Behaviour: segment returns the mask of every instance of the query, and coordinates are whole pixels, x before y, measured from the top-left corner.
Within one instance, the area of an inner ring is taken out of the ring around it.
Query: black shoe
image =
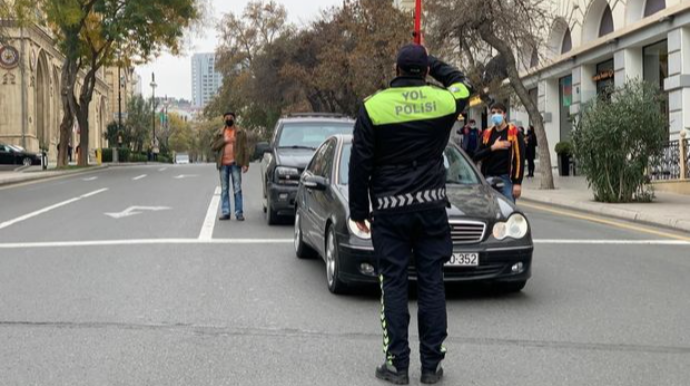
[[[231,217],[230,215],[224,215],[220,217],[219,216],[219,221],[228,221],[232,218]]]
[[[397,385],[408,385],[409,381],[408,370],[398,370],[393,366],[387,363],[385,363],[376,369],[376,377],[384,381]]]
[[[435,384],[441,381],[443,377],[444,373],[443,368],[439,365],[436,371],[427,371],[423,370],[422,372],[421,379],[421,383],[424,384]]]
[[[245,219],[243,215],[237,215],[237,221],[243,222],[244,220],[245,222]]]

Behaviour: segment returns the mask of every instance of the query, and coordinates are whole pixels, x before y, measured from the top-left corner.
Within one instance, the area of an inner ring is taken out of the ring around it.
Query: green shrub
[[[574,152],[581,170],[586,177],[594,192],[595,200],[602,202],[617,203],[639,201],[651,201],[653,194],[651,188],[645,186],[646,172],[650,165],[651,159],[661,155],[664,143],[668,140],[668,126],[662,110],[664,96],[656,85],[636,80],[627,82],[623,88],[615,89],[610,100],[597,98],[585,104],[576,122],[572,137],[574,146]]]
[[[101,149],[102,153],[102,162],[105,163],[112,163],[113,161],[113,150],[109,148],[103,148],[105,149]]]
[[[559,142],[555,147],[555,152],[560,155],[567,155],[569,156],[573,154],[573,147],[571,143],[567,141],[562,141],[564,142]]]
[[[119,162],[122,163],[126,163],[131,161],[129,161],[131,153],[130,149],[125,148],[119,148],[118,151]]]

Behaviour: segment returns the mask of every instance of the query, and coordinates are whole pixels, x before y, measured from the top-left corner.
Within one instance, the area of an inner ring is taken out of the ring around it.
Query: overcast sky
[[[215,25],[222,15],[230,11],[237,13],[242,12],[249,0],[210,0],[216,20],[207,23],[209,26],[201,36],[190,36],[192,46],[187,49],[184,57],[174,57],[170,55],[163,55],[147,65],[138,67],[137,72],[142,76],[144,96],[151,96],[151,73],[155,71],[157,87],[156,95],[191,99],[191,55],[198,52],[214,52],[218,41]],[[320,0],[316,1],[294,0],[277,0],[277,2],[284,4],[288,10],[288,14],[291,22],[298,25],[306,25],[319,15],[319,11],[342,3],[342,0]]]

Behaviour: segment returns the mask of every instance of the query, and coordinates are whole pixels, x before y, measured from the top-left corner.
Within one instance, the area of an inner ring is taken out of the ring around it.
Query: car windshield
[[[295,148],[316,149],[328,138],[334,135],[341,134],[352,134],[354,127],[353,123],[345,123],[341,124],[333,123],[318,123],[308,124],[302,123],[296,124],[288,123],[283,126],[280,137],[277,142],[278,148]]]
[[[463,156],[458,149],[452,146],[448,146],[444,154],[444,164],[447,172],[446,183],[450,185],[475,185],[480,183],[480,179],[474,169],[469,162],[466,157]]]
[[[468,161],[456,148],[451,146],[447,148],[444,154],[444,162],[447,172],[447,179],[446,183],[450,185],[472,185],[479,184],[480,180],[476,173]],[[352,144],[346,144],[343,149],[340,161],[339,184],[344,185],[348,185],[349,181],[349,162]]]
[[[6,145],[14,151],[17,152],[24,152],[24,149],[18,146],[12,145]]]

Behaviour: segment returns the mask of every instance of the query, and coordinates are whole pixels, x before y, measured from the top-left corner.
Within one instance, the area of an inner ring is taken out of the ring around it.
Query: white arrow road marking
[[[83,181],[88,182],[94,181],[98,179],[98,177],[94,177],[96,176],[92,177],[84,178]]]
[[[201,240],[211,240],[213,237],[214,229],[216,222],[216,216],[220,202],[221,198],[221,187],[217,187],[213,195],[198,239]]]
[[[135,177],[131,180],[136,181],[137,181],[147,177],[147,175],[145,174],[143,175],[142,175]]]
[[[197,175],[183,175],[185,174],[174,177],[175,179],[179,179],[194,178],[199,176]]]
[[[128,208],[124,211],[119,213],[103,213],[106,215],[115,219],[119,219],[129,217],[136,215],[141,214],[146,211],[150,211],[153,212],[170,210],[172,208],[166,207],[155,207],[137,206],[133,206]]]
[[[25,215],[12,220],[6,222],[0,223],[0,230],[8,227],[20,222],[22,222],[53,210],[62,207],[99,194],[109,190],[105,188],[93,192],[58,203],[34,212]]]

